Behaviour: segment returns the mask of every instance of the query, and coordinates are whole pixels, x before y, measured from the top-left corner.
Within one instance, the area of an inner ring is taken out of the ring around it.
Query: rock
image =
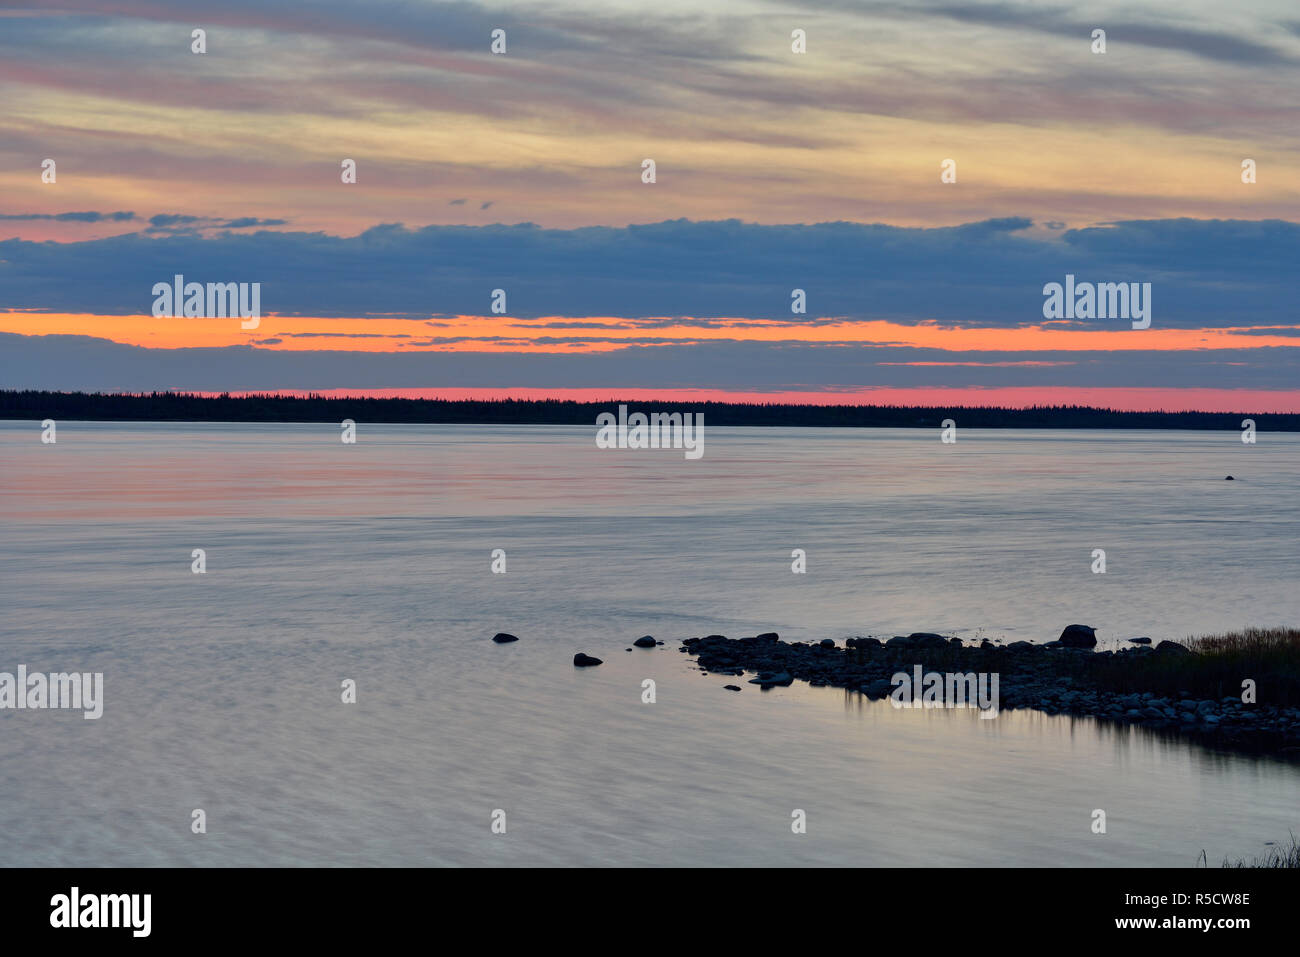
[[[761,641],[775,641],[779,640],[778,633],[772,632],[768,632],[757,635],[756,638]]]
[[[820,647],[827,648],[834,648],[835,644],[834,640],[829,638],[821,639]]]
[[[928,648],[943,648],[948,646],[948,640],[942,636],[932,633],[912,633],[908,637],[912,647],[921,649]]]
[[[724,689],[729,691],[738,692],[742,690],[740,686],[734,685],[725,685]]]
[[[1058,640],[1062,646],[1074,648],[1092,648],[1096,646],[1095,628],[1078,624],[1070,624],[1064,629]]]
[[[516,636],[508,633],[498,633],[493,636],[492,641],[496,643],[507,643],[514,642],[519,640]]]
[[[774,686],[787,686],[791,685],[793,681],[793,677],[786,672],[776,673],[777,674],[763,673],[748,682],[752,684],[758,684],[765,689]]]
[[[912,646],[912,641],[910,637],[906,636],[894,636],[883,643],[886,648],[907,648]]]
[[[878,679],[864,686],[862,690],[866,693],[869,698],[875,699],[887,697],[891,694],[894,686],[890,680],[886,679]]]
[[[1187,647],[1174,641],[1163,640],[1154,647],[1154,653],[1160,655],[1186,655],[1191,653]]]
[[[604,662],[601,659],[586,655],[585,653],[578,653],[574,655],[573,663],[575,667],[587,667],[600,665]]]
[[[1005,646],[1008,651],[1023,651],[1032,650],[1035,646],[1030,642],[1022,640],[1018,640]]]
[[[1150,645],[1152,641],[1151,637],[1144,636],[1140,637],[1135,637],[1127,640],[1131,643],[1141,645]]]
[[[635,647],[646,648],[655,647],[656,643],[655,639],[650,636],[644,636],[635,640],[633,643]]]
[[[1225,477],[1225,480],[1230,481],[1231,481],[1235,480],[1233,476],[1229,475]]]

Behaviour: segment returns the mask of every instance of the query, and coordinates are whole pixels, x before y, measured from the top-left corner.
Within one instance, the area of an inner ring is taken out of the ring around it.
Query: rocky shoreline
[[[1176,642],[1142,643],[1117,651],[1096,651],[1092,628],[1071,624],[1057,641],[1043,644],[1019,641],[1004,645],[985,641],[975,645],[929,632],[889,638],[851,638],[841,646],[829,638],[816,643],[786,643],[773,632],[737,639],[716,635],[684,639],[680,651],[695,657],[703,672],[734,676],[755,673],[749,682],[764,690],[802,680],[813,686],[841,687],[874,699],[889,698],[895,687],[890,677],[919,667],[928,672],[997,674],[999,709],[1034,709],[1050,714],[1084,716],[1188,736],[1215,747],[1300,757],[1300,709],[1242,702],[1240,694],[1213,699],[1140,693],[1120,693],[1101,688],[1089,677],[1089,665],[1104,655],[1120,662],[1154,656],[1180,656],[1192,653]]]

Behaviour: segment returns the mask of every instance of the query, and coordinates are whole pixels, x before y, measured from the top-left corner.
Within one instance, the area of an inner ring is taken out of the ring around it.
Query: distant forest
[[[582,402],[567,400],[463,400],[262,395],[252,396],[200,396],[175,392],[136,394],[0,390],[0,419],[105,420],[109,421],[338,422],[345,418],[374,423],[594,424],[599,412],[617,412],[620,401]],[[1300,431],[1300,413],[1131,412],[1080,406],[1016,408],[945,406],[922,407],[757,403],[633,401],[626,402],[630,412],[702,412],[710,426],[873,427],[938,427],[945,418],[953,418],[960,426],[977,428],[1146,429],[1240,430],[1243,417],[1253,418],[1259,431]]]

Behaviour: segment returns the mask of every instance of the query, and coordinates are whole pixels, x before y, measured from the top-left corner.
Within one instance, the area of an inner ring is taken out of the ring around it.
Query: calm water
[[[358,445],[342,445],[335,425],[59,424],[57,446],[42,445],[36,423],[0,422],[0,670],[104,671],[104,718],[54,711],[0,711],[0,865],[477,864],[1193,865],[1198,854],[1250,856],[1300,830],[1300,766],[1229,755],[1081,720],[1010,711],[989,722],[966,712],[903,712],[832,689],[722,690],[733,678],[701,675],[675,647],[682,636],[774,630],[794,640],[928,630],[1043,642],[1074,621],[1095,625],[1104,643],[1299,622],[1300,436],[1264,434],[1248,447],[1233,433],[963,431],[956,446],[942,446],[935,431],[707,429],[704,458],[687,462],[680,451],[596,450],[593,427],[361,426]],[[646,632],[668,642],[654,651],[623,650]],[[573,669],[576,650],[605,658],[602,668]],[[190,573],[191,549],[207,549],[207,574]],[[190,834],[191,809],[206,810],[208,834]],[[791,574],[791,549],[807,550],[807,575]],[[1092,809],[1107,810],[1108,834],[1090,833]],[[507,574],[490,574],[493,548],[506,549]],[[1107,574],[1091,574],[1092,549],[1107,550]],[[342,679],[357,681],[358,703],[340,703]],[[790,832],[793,809],[807,811],[807,834]],[[507,811],[507,834],[489,829],[496,808]],[[643,679],[657,682],[657,702],[641,703]],[[521,636],[513,646],[490,643],[498,629]]]

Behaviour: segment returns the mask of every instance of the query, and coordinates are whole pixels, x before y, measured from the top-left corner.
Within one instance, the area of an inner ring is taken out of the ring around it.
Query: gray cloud
[[[634,388],[711,388],[740,390],[827,389],[869,386],[1128,386],[1290,390],[1300,375],[1300,347],[1247,350],[1001,353],[957,354],[937,350],[867,345],[817,345],[788,343],[710,342],[688,345],[633,346],[608,353],[529,355],[509,351],[388,353],[265,350],[249,346],[179,349],[145,349],[82,336],[23,336],[0,333],[0,382],[6,388],[28,388],[137,391],[168,388],[209,391],[229,390],[426,387],[434,381],[441,387],[594,387],[616,391]],[[984,365],[908,365],[917,362],[949,362],[955,359]],[[997,364],[1028,359],[1057,364],[1033,366]]]
[[[125,222],[132,221],[137,218],[134,213],[125,211],[108,213],[92,211],[52,214],[27,213],[23,214],[0,214],[0,220],[13,221],[48,221],[94,223],[105,222]]]
[[[300,232],[130,234],[75,243],[0,242],[0,308],[115,314],[149,314],[153,285],[178,273],[198,282],[261,282],[263,313],[333,316],[393,315],[421,319],[459,314],[489,315],[492,289],[506,289],[509,314],[517,318],[605,316],[621,317],[766,318],[800,321],[790,310],[792,289],[806,290],[809,323],[832,317],[1015,327],[1042,322],[1043,284],[1063,281],[1067,272],[1088,282],[1151,282],[1155,327],[1297,324],[1293,265],[1300,260],[1300,224],[1273,220],[1136,220],[1040,236],[1027,232],[1031,219],[1013,216],[935,229],[837,222],[808,225],[757,225],[734,220],[707,222],[680,220],[618,228],[545,229],[535,226],[376,226],[352,238]],[[1092,328],[1123,326],[1112,320],[1092,320]]]
[[[924,16],[945,18],[967,24],[994,27],[1012,32],[1024,31],[1061,38],[1089,38],[1093,28],[1106,29],[1108,46],[1130,44],[1185,53],[1199,58],[1238,65],[1261,66],[1297,62],[1296,58],[1272,45],[1234,34],[1225,29],[1198,29],[1182,25],[1186,13],[1177,13],[1178,23],[1160,23],[1155,20],[1136,20],[1113,16],[1102,10],[1092,11],[1086,20],[1075,15],[1076,7],[1049,7],[1002,3],[864,4],[832,0],[832,6],[841,12],[874,15],[886,14],[911,19]],[[1148,8],[1147,16],[1158,17],[1162,11]]]

